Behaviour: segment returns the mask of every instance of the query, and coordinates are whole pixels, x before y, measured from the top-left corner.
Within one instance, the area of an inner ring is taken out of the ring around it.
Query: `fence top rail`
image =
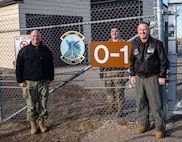
[[[111,19],[103,20],[93,21],[85,22],[81,22],[66,24],[55,25],[47,26],[38,27],[26,28],[19,29],[9,30],[4,30],[0,31],[0,35],[2,33],[14,32],[21,31],[33,30],[44,29],[50,28],[63,27],[74,26],[79,25],[83,25],[94,24],[99,23],[112,22],[117,21],[130,20],[135,19],[150,18],[154,18],[154,15],[149,15],[145,16],[141,16],[129,17],[123,18]]]

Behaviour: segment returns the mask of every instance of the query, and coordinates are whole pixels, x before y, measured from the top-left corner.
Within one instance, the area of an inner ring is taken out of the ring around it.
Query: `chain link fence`
[[[177,49],[176,49],[178,54],[176,55],[178,55],[177,58],[177,65],[176,63],[177,67],[177,95],[176,99],[178,99],[175,101],[180,102],[179,110],[180,109],[182,108],[181,103],[182,105],[182,86],[181,88],[182,82],[182,76],[181,72],[182,68],[181,63],[182,65],[182,58],[181,60],[182,56],[182,30],[181,32],[182,25],[181,20],[182,22],[182,4],[176,6],[177,20]]]
[[[118,27],[124,40],[131,40],[136,36],[138,23],[142,21],[152,21],[156,22],[155,16],[153,10],[156,5],[156,1],[141,1],[135,0],[137,1],[117,1],[91,2],[91,6],[90,13],[85,12],[83,9],[78,9],[82,16],[70,16],[72,15],[76,15],[74,9],[71,8],[68,15],[60,15],[61,11],[56,10],[54,14],[50,14],[48,9],[46,14],[33,14],[29,13],[25,14],[25,23],[20,24],[21,25],[27,25],[19,29],[19,16],[12,16],[8,18],[1,18],[0,27],[0,40],[1,38],[0,47],[0,80],[0,117],[1,121],[13,120],[20,121],[24,121],[26,118],[26,107],[25,100],[23,99],[21,90],[16,82],[15,76],[14,72],[15,72],[16,59],[14,51],[14,37],[18,35],[29,35],[32,29],[37,29],[42,33],[43,43],[49,47],[53,53],[54,57],[55,75],[55,79],[50,86],[50,93],[48,105],[49,111],[49,119],[53,119],[58,116],[60,119],[88,117],[97,117],[102,119],[115,118],[115,114],[107,115],[105,113],[109,105],[106,97],[107,89],[104,85],[104,80],[100,79],[100,69],[95,67],[90,67],[90,41],[107,41],[110,37],[110,31],[111,27]],[[81,33],[85,36],[85,60],[77,65],[69,65],[61,60],[60,46],[61,42],[60,38],[66,31],[77,31]],[[125,102],[122,115],[119,119],[123,119],[132,122],[136,120],[135,92],[133,87],[132,89],[129,81],[125,86],[120,86],[125,88]],[[85,17],[90,17],[90,21],[85,21]]]

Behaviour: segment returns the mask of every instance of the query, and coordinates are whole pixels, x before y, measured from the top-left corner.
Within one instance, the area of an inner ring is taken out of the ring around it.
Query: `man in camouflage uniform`
[[[48,129],[44,124],[44,119],[47,118],[48,114],[47,109],[47,101],[49,93],[49,84],[54,78],[54,74],[53,57],[51,52],[49,48],[43,45],[41,41],[41,36],[39,31],[35,30],[33,30],[30,35],[31,43],[26,46],[22,48],[21,49],[18,54],[16,65],[16,78],[18,83],[21,88],[22,86],[23,96],[26,100],[27,106],[27,118],[30,122],[31,127],[31,131],[30,132],[32,135],[37,133],[38,132],[37,125],[38,125],[42,133],[43,133],[49,130]]]
[[[115,112],[115,105],[117,105],[117,108],[116,117],[120,117],[122,112],[122,108],[125,101],[124,92],[125,87],[124,89],[125,84],[128,80],[128,77],[129,75],[126,69],[124,68],[100,68],[100,77],[105,79],[105,87],[106,87],[108,91],[107,98],[110,104],[108,109],[106,112],[106,114],[110,114],[113,112]],[[120,33],[118,29],[119,28],[111,28],[111,39],[107,40],[109,41],[116,42],[125,41],[120,38]]]

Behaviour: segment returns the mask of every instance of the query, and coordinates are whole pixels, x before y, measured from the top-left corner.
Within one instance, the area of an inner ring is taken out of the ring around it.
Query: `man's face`
[[[141,40],[142,41],[146,41],[148,39],[150,31],[148,25],[144,24],[140,24],[138,27],[138,33]]]
[[[41,39],[42,41],[40,33],[38,31],[34,30],[35,31],[32,31],[30,36],[32,45],[37,46],[39,46]]]
[[[111,31],[111,38],[114,39],[114,40],[119,38],[119,30],[116,28],[112,28]]]

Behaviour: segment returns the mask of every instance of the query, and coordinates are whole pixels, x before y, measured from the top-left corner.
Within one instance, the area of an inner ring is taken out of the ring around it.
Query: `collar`
[[[38,47],[39,48],[40,46],[41,48],[43,44],[42,43],[41,41]],[[30,40],[30,45],[33,47],[37,47],[33,45],[31,41]]]

